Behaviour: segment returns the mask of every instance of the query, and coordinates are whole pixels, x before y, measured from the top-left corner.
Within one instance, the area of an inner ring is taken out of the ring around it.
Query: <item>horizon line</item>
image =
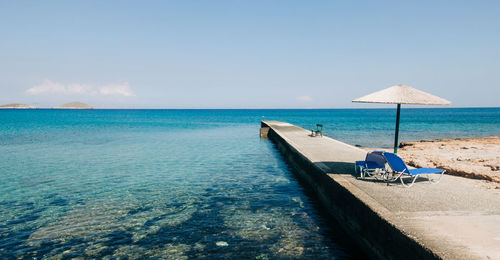
[[[320,110],[361,109],[393,109],[389,107],[351,107],[329,108],[187,108],[172,108],[164,107],[166,108],[156,107],[105,107],[83,108],[62,108],[46,107],[24,108],[1,108],[0,106],[0,110],[31,110],[35,109],[54,110]],[[500,106],[495,107],[493,106],[478,106],[450,107],[436,106],[432,107],[426,106],[424,107],[406,107],[403,109],[449,109],[472,108],[500,108]]]

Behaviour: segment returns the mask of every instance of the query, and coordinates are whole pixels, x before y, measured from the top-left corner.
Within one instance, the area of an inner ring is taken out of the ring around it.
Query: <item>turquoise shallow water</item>
[[[324,123],[326,134],[351,144],[391,147],[395,112],[391,109],[361,110],[0,110],[0,178],[0,258],[84,257],[93,258],[146,257],[173,258],[231,258],[237,256],[248,258],[340,258],[352,256],[358,250],[339,245],[345,238],[339,237],[335,226],[327,225],[328,220],[318,212],[315,201],[308,196],[272,144],[258,137],[260,120],[280,120],[310,128],[316,123]],[[500,108],[480,109],[406,109],[402,111],[401,141],[446,137],[466,137],[500,135]]]

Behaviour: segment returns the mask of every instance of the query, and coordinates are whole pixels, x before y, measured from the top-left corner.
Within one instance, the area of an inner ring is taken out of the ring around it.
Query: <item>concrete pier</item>
[[[500,192],[478,188],[476,181],[453,176],[445,175],[439,184],[434,185],[427,182],[417,182],[412,188],[405,188],[399,182],[389,185],[378,181],[357,179],[354,173],[354,161],[365,159],[366,151],[327,137],[311,137],[308,130],[281,121],[262,121],[261,136],[266,136],[275,143],[285,159],[314,190],[325,208],[370,257],[384,259],[500,259]]]

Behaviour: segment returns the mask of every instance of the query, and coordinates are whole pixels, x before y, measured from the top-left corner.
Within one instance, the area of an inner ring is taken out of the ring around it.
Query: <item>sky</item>
[[[500,1],[355,1],[237,1],[187,1],[0,1],[0,104],[20,103],[44,107],[51,107],[78,100],[101,108],[334,108],[385,107],[380,105],[351,103],[354,98],[398,84],[408,85],[452,101],[452,107],[499,107],[500,92]]]

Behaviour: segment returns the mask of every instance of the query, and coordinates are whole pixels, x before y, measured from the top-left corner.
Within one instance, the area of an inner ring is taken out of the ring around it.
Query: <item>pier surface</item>
[[[327,210],[346,230],[370,256],[378,258],[407,259],[439,258],[450,259],[500,259],[500,195],[498,191],[477,188],[475,181],[453,176],[445,175],[439,184],[433,185],[426,181],[416,183],[410,188],[406,188],[398,182],[387,184],[376,180],[358,179],[354,172],[354,162],[365,158],[366,152],[358,148],[327,137],[311,137],[311,131],[280,121],[262,121],[261,134],[266,135],[275,143],[286,159],[310,185],[315,191]]]

